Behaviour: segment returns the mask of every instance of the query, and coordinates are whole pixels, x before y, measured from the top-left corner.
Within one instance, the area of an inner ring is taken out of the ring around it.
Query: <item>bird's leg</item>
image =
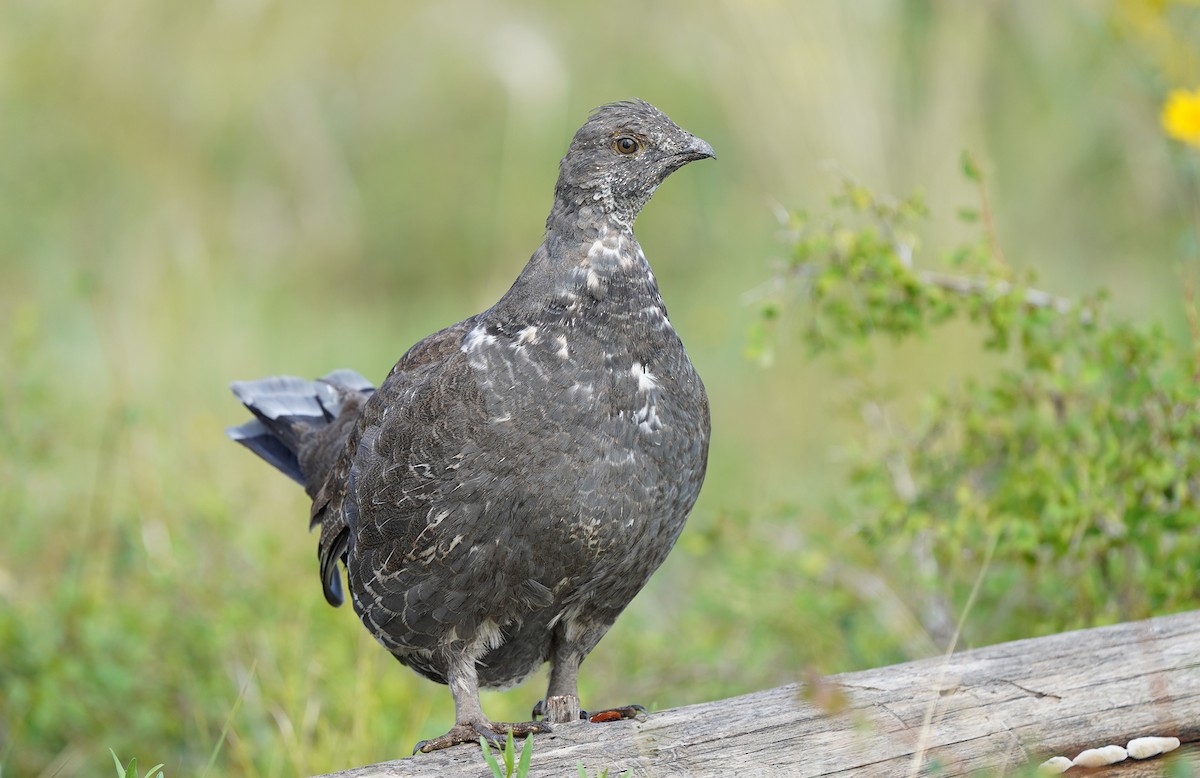
[[[537,703],[533,710],[533,718],[543,717],[553,724],[573,722],[583,719],[596,723],[635,718],[646,713],[646,709],[639,705],[632,705],[600,711],[592,714],[581,710],[578,694],[578,670],[585,655],[571,644],[561,640],[556,642],[551,658],[551,670],[546,699]]]
[[[552,731],[548,723],[535,721],[513,723],[491,722],[482,711],[475,661],[473,657],[462,657],[452,662],[447,672],[447,680],[455,705],[456,724],[446,733],[436,738],[420,741],[414,748],[413,753],[422,752],[426,753],[465,743],[477,743],[481,736],[498,748],[504,747],[498,737],[512,730],[514,737]]]
[[[556,641],[550,658],[551,666],[550,677],[546,697],[536,705],[533,712],[534,718],[544,716],[546,720],[554,724],[575,722],[583,718],[578,695],[578,670],[584,656],[573,646],[562,639]]]

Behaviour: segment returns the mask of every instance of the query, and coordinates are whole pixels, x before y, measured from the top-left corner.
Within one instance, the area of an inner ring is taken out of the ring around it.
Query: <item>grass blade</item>
[[[490,769],[494,778],[506,778],[499,764],[496,759],[492,754],[488,744],[487,739],[481,736],[480,739],[481,752],[486,763]]]
[[[521,752],[520,758],[517,769],[517,778],[525,778],[528,774],[530,769],[532,753],[533,736],[532,733],[526,736]]]
[[[234,717],[238,710],[250,683],[254,677],[256,670],[257,660],[255,660],[246,679],[241,688],[232,708],[227,716],[220,735],[201,777],[207,776],[215,762],[225,741]]]
[[[506,777],[511,778],[513,774],[515,758],[515,749],[513,732],[511,728],[507,732],[503,756]]]

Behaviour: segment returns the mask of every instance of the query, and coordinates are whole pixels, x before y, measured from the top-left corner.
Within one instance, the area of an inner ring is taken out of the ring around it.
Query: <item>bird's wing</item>
[[[340,456],[323,484],[315,491],[310,518],[310,527],[322,527],[318,549],[322,582],[327,600],[335,606],[344,602],[337,562],[345,561],[352,533],[358,522],[359,510],[355,482],[364,467],[386,467],[391,463],[380,463],[369,453],[374,446],[363,447],[364,439],[375,441],[383,428],[400,429],[404,424],[388,423],[389,415],[400,416],[410,414],[411,398],[427,387],[437,383],[449,364],[455,362],[463,335],[473,327],[477,317],[472,317],[427,337],[412,347],[396,364],[383,383],[367,402]]]

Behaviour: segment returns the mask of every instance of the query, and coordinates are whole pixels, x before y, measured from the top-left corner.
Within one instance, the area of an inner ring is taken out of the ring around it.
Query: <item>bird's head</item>
[[[575,135],[561,164],[556,191],[556,209],[600,206],[607,215],[629,226],[658,186],[672,173],[692,161],[715,157],[712,147],[706,142],[683,130],[657,108],[641,99],[608,104],[597,108]]]

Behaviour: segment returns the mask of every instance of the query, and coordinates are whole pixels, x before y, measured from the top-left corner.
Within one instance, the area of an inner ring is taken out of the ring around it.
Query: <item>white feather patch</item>
[[[495,336],[488,334],[484,325],[478,325],[469,332],[464,337],[462,342],[461,349],[464,353],[476,352],[496,342]]]
[[[631,375],[637,380],[639,392],[650,392],[658,388],[658,384],[656,378],[651,371],[639,362],[633,362],[631,369]]]

